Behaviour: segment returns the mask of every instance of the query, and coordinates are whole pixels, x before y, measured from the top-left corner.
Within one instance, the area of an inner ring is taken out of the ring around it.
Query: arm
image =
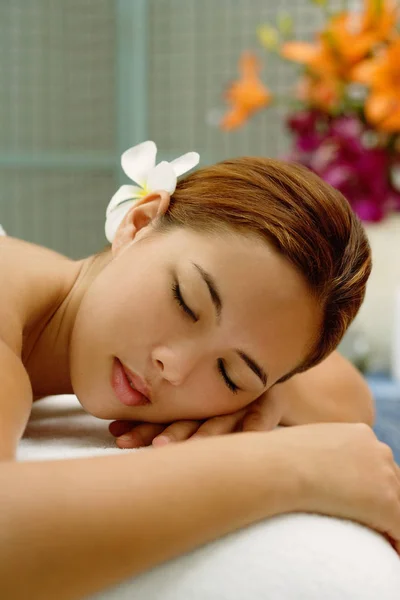
[[[372,395],[364,379],[352,364],[335,351],[320,364],[306,372],[295,376],[286,382],[274,386],[246,408],[229,415],[212,418],[203,423],[199,421],[178,421],[169,425],[145,423],[139,425],[128,421],[117,421],[111,424],[110,431],[116,436],[128,436],[127,440],[118,439],[119,447],[137,447],[151,444],[158,445],[161,440],[156,436],[167,437],[172,441],[182,441],[191,437],[220,435],[232,432],[241,422],[244,431],[269,431],[277,425],[296,425],[321,422],[363,422],[372,426],[374,418],[374,405]]]
[[[374,419],[374,403],[372,394],[367,384],[362,376],[354,366],[337,352],[333,352],[330,356],[321,363],[308,371],[295,376],[286,382],[275,386],[268,392],[269,399],[278,404],[282,403],[283,407],[282,425],[296,425],[320,422],[363,422],[372,426]]]
[[[23,433],[29,417],[32,405],[32,390],[29,377],[19,357],[0,339],[0,457],[0,461],[5,460],[13,460],[15,456],[17,444]]]
[[[388,447],[378,441],[370,428],[359,424],[320,424],[280,429],[269,433],[241,433],[118,456],[28,463],[0,462],[0,597],[5,598],[39,598],[43,600],[79,600],[237,529],[273,515],[290,512],[309,512],[327,514],[357,521],[391,536],[400,552],[400,472]]]
[[[283,459],[267,447],[265,434],[247,433],[239,436],[226,436],[189,444],[107,457],[28,463],[3,462],[0,466],[0,596],[5,598],[78,599],[146,570],[161,562],[262,518],[296,509],[295,499],[299,497],[299,485],[297,476],[284,476],[288,472]]]

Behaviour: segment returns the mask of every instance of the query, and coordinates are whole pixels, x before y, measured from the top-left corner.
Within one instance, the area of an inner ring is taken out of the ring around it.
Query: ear
[[[149,230],[152,222],[160,215],[165,213],[169,206],[171,197],[169,193],[163,190],[150,193],[137,201],[127,213],[119,226],[112,243],[112,252],[113,256],[117,256],[121,252],[136,238],[141,231],[140,237]]]

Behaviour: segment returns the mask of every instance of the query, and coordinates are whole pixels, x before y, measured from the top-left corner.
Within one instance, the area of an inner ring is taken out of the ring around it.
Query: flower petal
[[[132,200],[121,205],[115,208],[109,215],[106,220],[105,227],[105,234],[108,241],[112,243],[119,226],[127,213],[135,202],[135,200]]]
[[[367,59],[354,67],[351,71],[350,76],[352,80],[366,85],[371,85],[376,73],[377,69],[377,62],[372,59]]]
[[[164,190],[171,194],[175,191],[177,181],[177,177],[173,168],[170,163],[166,161],[162,161],[149,173],[147,181],[147,190],[150,192],[158,190]]]
[[[393,110],[389,116],[380,124],[380,128],[385,131],[396,133],[400,130],[400,99],[397,104],[396,110]]]
[[[353,209],[362,221],[367,222],[378,222],[382,220],[385,215],[384,208],[380,202],[373,198],[361,198],[353,202],[351,202]]]
[[[170,163],[177,177],[185,173],[195,167],[199,163],[200,157],[197,152],[189,152],[171,161]]]
[[[379,127],[380,123],[390,115],[393,109],[397,99],[389,94],[371,93],[366,102],[365,109],[366,115],[368,119]]]
[[[318,45],[306,42],[298,41],[284,43],[281,47],[281,54],[284,58],[305,64],[309,63],[317,57],[321,51]]]
[[[146,141],[131,148],[124,152],[121,157],[121,164],[123,169],[127,176],[131,178],[136,183],[143,187],[145,187],[149,172],[153,169],[155,165],[157,149],[156,144],[152,141]]]
[[[220,125],[223,130],[231,130],[237,128],[241,126],[246,122],[249,117],[249,113],[240,106],[235,105],[225,114],[221,120]]]
[[[126,185],[122,185],[114,195],[110,201],[108,206],[106,210],[106,216],[108,217],[109,215],[118,205],[127,200],[137,198],[142,191],[142,189],[136,186]]]

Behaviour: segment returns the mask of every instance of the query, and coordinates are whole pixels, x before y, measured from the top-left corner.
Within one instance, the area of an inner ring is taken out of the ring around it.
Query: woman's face
[[[101,418],[159,422],[168,422],[179,419],[201,419],[233,412],[252,402],[277,381],[303,361],[318,330],[320,314],[316,302],[310,295],[303,279],[287,261],[260,239],[228,232],[201,234],[181,227],[165,233],[140,232],[100,273],[86,292],[78,312],[71,340],[71,379],[74,390],[85,410]],[[118,399],[111,382],[115,357],[148,384],[151,392],[151,403],[143,406],[127,406]]]

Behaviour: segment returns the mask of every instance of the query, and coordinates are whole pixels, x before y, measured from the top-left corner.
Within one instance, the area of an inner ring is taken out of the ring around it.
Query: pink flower
[[[314,111],[303,111],[289,118],[288,124],[292,132],[296,135],[293,157],[299,162],[307,166],[328,183],[343,193],[359,217],[365,221],[381,221],[393,206],[400,207],[399,194],[392,188],[389,180],[390,158],[389,152],[383,148],[365,146],[366,128],[357,118],[348,116],[328,117],[319,114]]]

